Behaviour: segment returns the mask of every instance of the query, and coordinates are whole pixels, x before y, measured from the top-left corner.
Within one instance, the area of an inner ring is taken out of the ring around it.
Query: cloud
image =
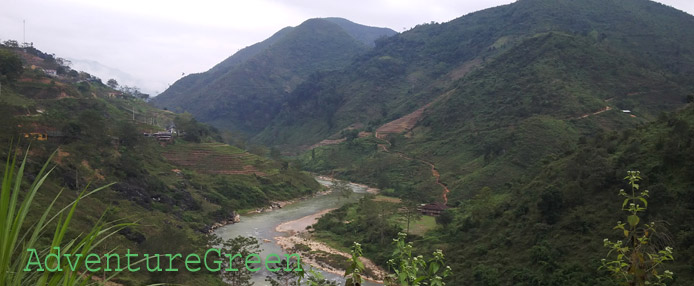
[[[22,21],[26,19],[26,40],[45,52],[54,53],[60,57],[93,60],[113,69],[121,70],[137,79],[137,83],[118,79],[121,84],[136,85],[148,92],[162,91],[180,77],[182,73],[190,74],[205,71],[242,48],[264,40],[285,26],[296,26],[308,18],[325,17],[343,17],[358,23],[373,26],[388,27],[400,32],[422,23],[435,22],[446,22],[474,11],[514,2],[510,0],[471,1],[449,0],[426,1],[420,0],[363,0],[341,1],[287,0],[258,0],[250,1],[228,0],[203,0],[191,1],[169,0],[61,0],[4,0],[3,7],[0,11],[0,40],[13,39],[21,41],[23,37]],[[680,0],[664,0],[660,2],[688,11],[694,11],[694,3]],[[87,71],[101,77],[107,78],[95,72]]]

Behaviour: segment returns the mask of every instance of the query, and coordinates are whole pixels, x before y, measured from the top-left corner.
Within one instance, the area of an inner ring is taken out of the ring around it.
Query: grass
[[[178,140],[174,144],[167,146],[161,150],[162,155],[170,161],[183,168],[189,168],[200,173],[215,174],[225,173],[238,174],[249,174],[268,175],[277,174],[278,170],[274,167],[272,162],[268,159],[253,155],[233,146],[221,143],[189,143]]]
[[[399,198],[381,195],[377,195],[373,200],[375,201],[382,202],[396,203],[400,203],[403,201]]]
[[[412,234],[421,236],[430,230],[435,229],[437,224],[436,223],[435,217],[431,216],[423,216],[418,220],[414,221],[410,223],[410,229],[409,234]],[[406,221],[401,223],[401,227],[406,228]]]
[[[6,103],[6,104],[15,106],[24,107],[34,106],[36,104],[34,100],[21,96],[17,94],[13,91],[6,88],[3,88],[1,92],[2,92],[2,99],[0,99],[0,102]]]
[[[341,239],[340,235],[334,233],[329,231],[317,231],[313,233],[312,238],[342,252],[349,253],[350,247],[346,246],[341,243],[342,239]]]
[[[49,271],[57,265],[44,264],[46,271],[38,271],[41,266],[41,262],[35,271],[25,271],[32,259],[31,253],[27,249],[39,249],[40,257],[49,254],[66,254],[86,256],[94,251],[97,246],[120,229],[131,224],[123,224],[107,225],[100,219],[83,235],[68,240],[66,234],[74,213],[80,200],[110,186],[110,184],[87,192],[86,189],[71,203],[55,212],[54,206],[60,194],[47,206],[43,208],[43,213],[37,222],[26,227],[26,219],[29,212],[36,208],[32,204],[36,195],[52,171],[48,164],[55,153],[43,165],[34,182],[24,191],[24,172],[27,161],[27,155],[25,155],[15,173],[16,154],[7,158],[2,183],[2,192],[0,196],[0,227],[3,231],[0,237],[0,282],[4,285],[85,285],[90,282],[88,271],[80,271],[84,260],[77,262],[75,268],[64,267],[63,271]],[[56,226],[49,247],[41,247],[40,238],[45,236],[53,222]],[[60,264],[68,265],[63,257]],[[21,199],[20,193],[25,193]]]

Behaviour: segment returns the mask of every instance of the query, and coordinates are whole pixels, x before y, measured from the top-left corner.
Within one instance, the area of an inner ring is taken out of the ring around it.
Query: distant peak
[[[366,45],[373,47],[377,39],[384,37],[388,37],[397,34],[393,29],[387,28],[367,26],[350,21],[350,20],[338,17],[328,17],[324,18],[314,18],[307,20],[300,25],[323,23],[329,23],[337,25],[354,38]]]

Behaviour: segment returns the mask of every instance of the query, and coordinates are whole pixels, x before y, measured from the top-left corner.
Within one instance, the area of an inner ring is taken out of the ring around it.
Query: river
[[[329,209],[338,208],[347,203],[357,201],[367,193],[367,189],[365,186],[356,184],[349,184],[355,194],[348,198],[341,197],[336,193],[331,193],[310,198],[288,205],[281,209],[276,209],[272,211],[247,215],[241,217],[241,222],[225,226],[215,230],[215,234],[226,240],[238,236],[249,236],[257,238],[261,245],[262,250],[259,254],[263,258],[272,253],[279,254],[282,258],[286,252],[276,243],[274,237],[281,236],[288,236],[288,233],[278,232],[275,230],[277,226],[285,222],[296,220]],[[254,274],[252,281],[258,286],[270,284],[264,280],[269,273],[263,269]],[[322,272],[328,280],[339,281],[339,285],[345,284],[342,276],[326,272]],[[330,186],[333,182],[316,177],[316,180],[323,185]],[[367,281],[364,285],[375,286],[380,284]]]

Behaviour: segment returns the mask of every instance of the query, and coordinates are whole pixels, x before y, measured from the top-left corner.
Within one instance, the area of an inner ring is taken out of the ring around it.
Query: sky
[[[72,67],[101,77],[104,82],[110,78],[116,78],[121,85],[136,86],[153,96],[164,90],[185,74],[204,72],[241,49],[263,40],[285,27],[298,25],[307,19],[321,17],[342,17],[363,25],[391,28],[399,33],[421,23],[446,22],[475,11],[515,2],[511,0],[488,0],[480,1],[458,0],[269,0],[184,0],[0,0],[0,42],[10,39],[32,43],[38,49],[72,61]],[[660,2],[694,15],[694,0],[661,0]]]

